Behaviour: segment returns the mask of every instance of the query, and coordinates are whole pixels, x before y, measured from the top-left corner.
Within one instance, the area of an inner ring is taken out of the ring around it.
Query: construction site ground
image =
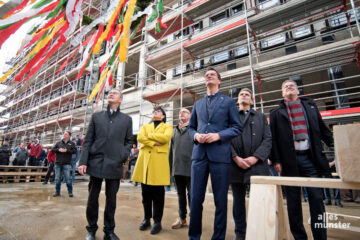
[[[69,198],[67,192],[66,185],[62,184],[61,197],[52,198],[55,188],[53,184],[44,185],[38,182],[30,183],[14,183],[0,184],[0,240],[74,240],[85,239],[86,233],[85,227],[87,223],[85,214],[88,192],[88,181],[77,181],[74,185],[74,198]],[[166,192],[164,216],[162,222],[163,231],[156,235],[151,235],[150,230],[144,231],[139,231],[138,227],[143,218],[141,187],[126,182],[121,184],[117,197],[116,222],[115,233],[123,240],[166,240],[170,239],[179,240],[187,239],[188,227],[175,230],[171,229],[172,224],[178,216],[178,205],[177,194],[172,187],[172,191]],[[215,209],[212,194],[208,193],[204,202],[203,219],[203,230],[202,239],[210,239],[213,227]],[[345,215],[360,216],[360,204],[346,202],[343,209],[333,205],[326,207],[327,212],[338,213]],[[360,232],[349,231],[334,229],[328,229],[328,239],[353,240],[360,239]],[[232,216],[232,196],[229,190],[227,232],[226,239],[235,239],[234,228],[234,222]],[[97,239],[103,239],[103,215],[105,199],[104,186],[100,196],[99,230],[96,235]],[[308,204],[303,201],[304,224],[311,240],[312,238],[308,222],[309,214]],[[352,222],[354,228],[359,230],[360,221]]]

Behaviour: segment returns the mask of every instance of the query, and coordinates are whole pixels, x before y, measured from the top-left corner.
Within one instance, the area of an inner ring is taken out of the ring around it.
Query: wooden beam
[[[313,187],[325,188],[348,189],[360,189],[360,182],[344,182],[340,179],[324,178],[317,178],[295,177],[281,177],[261,176],[251,176],[251,184],[280,185],[290,186]]]
[[[3,176],[44,176],[48,173],[46,172],[0,172],[0,177]]]

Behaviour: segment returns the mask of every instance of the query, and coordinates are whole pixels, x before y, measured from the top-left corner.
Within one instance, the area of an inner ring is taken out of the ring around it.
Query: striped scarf
[[[298,98],[297,100],[290,102],[285,100],[285,103],[288,114],[292,129],[293,135],[295,141],[299,141],[309,139],[308,134],[308,132],[305,119],[303,110],[301,104],[301,100]]]

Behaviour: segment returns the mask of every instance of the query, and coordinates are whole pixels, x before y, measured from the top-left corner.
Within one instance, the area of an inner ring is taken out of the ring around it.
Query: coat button
[[[211,125],[211,123],[208,123],[208,125]]]
[[[148,152],[151,153],[151,151]]]
[[[253,133],[252,135],[255,136],[257,134]]]

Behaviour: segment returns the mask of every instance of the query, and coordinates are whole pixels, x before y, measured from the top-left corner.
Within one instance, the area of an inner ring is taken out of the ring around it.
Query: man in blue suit
[[[205,74],[205,79],[207,90],[207,95],[195,103],[192,112],[189,127],[189,133],[195,144],[193,149],[192,158],[191,181],[191,198],[189,235],[189,239],[194,240],[200,239],[202,230],[202,206],[205,196],[207,181],[210,174],[214,198],[216,209],[215,213],[214,230],[212,240],[216,240],[225,239],[227,214],[227,198],[229,182],[229,171],[231,160],[231,139],[241,133],[242,126],[235,101],[231,98],[224,95],[219,92],[219,88],[221,81],[221,76],[214,68],[208,68]]]

